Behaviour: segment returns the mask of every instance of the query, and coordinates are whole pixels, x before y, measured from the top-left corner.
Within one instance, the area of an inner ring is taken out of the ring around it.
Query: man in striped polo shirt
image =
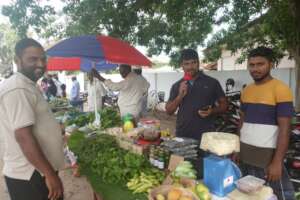
[[[272,188],[279,200],[284,199],[289,200],[294,199],[294,190],[292,184],[289,179],[286,169],[284,167],[283,161],[288,148],[290,127],[290,123],[293,112],[293,99],[291,90],[283,82],[272,77],[270,73],[271,69],[276,65],[277,61],[272,50],[265,47],[259,47],[250,51],[248,57],[248,67],[250,74],[254,80],[254,83],[248,85],[242,92],[241,99],[242,123],[240,132],[241,148],[240,156],[241,162],[241,169],[244,175],[252,175],[266,180],[268,185]]]

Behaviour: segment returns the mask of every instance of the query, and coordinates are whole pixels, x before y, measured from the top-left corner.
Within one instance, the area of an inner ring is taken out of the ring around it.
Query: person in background
[[[185,49],[181,51],[180,61],[180,65],[185,73],[184,77],[172,85],[169,99],[166,105],[166,112],[170,115],[175,113],[178,108],[178,111],[176,125],[176,136],[192,138],[200,141],[203,132],[215,131],[214,122],[214,116],[226,112],[227,108],[227,101],[223,90],[219,82],[215,79],[206,75],[201,71],[199,71],[199,60],[198,53],[192,49]]]
[[[72,85],[70,93],[70,104],[75,107],[79,107],[80,110],[83,110],[82,106],[83,104],[82,100],[80,98],[80,85],[75,76],[73,76],[72,79]]]
[[[61,84],[60,88],[61,88],[62,93],[61,94],[63,98],[66,98],[66,85],[65,84]]]
[[[145,76],[142,76],[142,69],[140,68],[135,68],[133,71],[138,75],[140,75],[144,80],[145,83],[146,81],[149,85],[149,86],[146,93],[144,95],[142,101],[142,108],[141,117],[145,117],[147,115],[147,111],[148,97],[148,92],[150,85],[148,81],[143,77]]]
[[[18,68],[18,71],[0,85],[0,115],[3,116],[0,121],[0,133],[4,138],[4,148],[5,146],[3,172],[5,180],[11,200],[30,200],[63,199],[63,186],[61,180],[58,175],[58,170],[63,168],[64,164],[63,143],[60,126],[56,120],[47,102],[42,95],[36,84],[36,83],[43,75],[46,69],[46,57],[45,52],[41,44],[34,40],[29,38],[25,38],[17,42],[15,49],[15,61]]]
[[[95,98],[96,100],[96,109],[101,111],[103,103],[103,98],[106,94],[107,93],[106,90],[103,85],[98,79],[94,79],[93,75],[94,74],[90,73],[88,75],[89,82],[88,83],[88,96],[87,100],[88,106],[88,111],[90,111],[90,112],[95,110]]]
[[[242,92],[241,99],[241,119],[240,142],[240,166],[244,175],[252,175],[266,180],[268,185],[271,187],[279,200],[294,200],[294,190],[283,162],[286,152],[288,148],[291,119],[293,112],[293,98],[292,93],[289,87],[281,81],[272,77],[270,73],[271,69],[276,65],[277,61],[271,48],[264,47],[259,47],[250,51],[248,55],[248,69],[255,83],[247,85]]]
[[[53,80],[52,79],[52,75],[48,75],[47,82],[47,88],[48,86],[47,92],[47,96],[48,100],[52,100],[51,99],[56,97],[57,95],[57,88]]]
[[[54,74],[52,78],[53,81],[57,89],[56,97],[57,96],[58,97],[62,97],[62,92],[61,87],[62,83],[59,81],[58,76],[57,74]]]
[[[234,79],[230,78],[228,79],[227,79],[225,84],[226,86],[226,93],[229,93],[234,92],[235,83]]]
[[[47,78],[43,77],[40,83],[40,88],[45,98],[46,99],[47,99],[48,85],[48,83]]]
[[[106,85],[108,89],[115,91],[119,91],[118,104],[120,111],[122,117],[126,116],[126,114],[130,114],[134,117],[136,121],[140,118],[142,111],[143,97],[147,92],[149,87],[149,83],[143,78],[135,73],[131,71],[131,65],[121,64],[119,68],[120,74],[124,80],[116,83],[111,81],[112,80],[107,80],[100,75],[95,69],[92,69],[93,76],[97,78],[101,81]]]

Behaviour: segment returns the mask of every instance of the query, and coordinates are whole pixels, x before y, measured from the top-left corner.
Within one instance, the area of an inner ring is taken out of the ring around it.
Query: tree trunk
[[[296,87],[294,92],[295,98],[295,110],[298,112],[300,112],[300,19],[300,1],[298,0],[293,0],[291,1],[290,2],[290,10],[293,16],[295,17],[296,21],[295,28],[297,29],[296,34],[297,32],[296,37],[293,44],[290,45],[289,51],[290,55],[292,55],[295,60],[295,73]]]
[[[298,112],[300,112],[300,55],[298,55],[298,58],[295,58],[296,63],[295,70],[295,77],[296,83],[295,94],[294,94],[296,98],[295,99],[295,110]]]

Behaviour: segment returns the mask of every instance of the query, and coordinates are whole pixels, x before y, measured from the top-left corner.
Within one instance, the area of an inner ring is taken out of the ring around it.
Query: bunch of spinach
[[[121,126],[122,124],[121,118],[119,114],[115,109],[107,107],[108,108],[104,108],[100,113],[101,117],[101,127],[104,129],[114,127]]]
[[[80,167],[89,169],[99,177],[103,182],[108,183],[112,183],[125,185],[133,176],[142,172],[150,172],[153,168],[145,157],[140,155],[134,154],[125,150],[121,149],[118,145],[114,137],[109,135],[103,134],[99,135],[95,138],[91,139],[83,139],[77,142],[76,146],[72,140],[72,138],[82,138],[77,135],[73,134],[70,139],[69,144],[73,144],[69,148],[78,156],[78,160]],[[80,132],[75,134],[81,134]]]

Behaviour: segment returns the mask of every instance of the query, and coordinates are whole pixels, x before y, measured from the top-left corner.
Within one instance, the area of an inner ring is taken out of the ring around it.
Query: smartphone
[[[206,111],[210,108],[212,107],[209,105],[205,105],[207,106],[204,106],[199,110]]]

